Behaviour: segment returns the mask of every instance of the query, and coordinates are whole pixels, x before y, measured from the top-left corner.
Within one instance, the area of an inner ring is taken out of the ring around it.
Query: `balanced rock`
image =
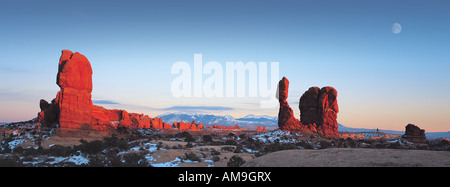
[[[307,124],[310,128],[315,128],[318,133],[321,134],[332,137],[337,137],[339,136],[337,120],[337,114],[339,111],[337,101],[337,91],[332,87],[324,87],[320,89],[317,87],[311,87],[302,95],[299,102],[300,116],[300,120],[303,124]]]
[[[302,95],[299,102],[300,116],[300,120],[295,118],[292,110],[287,101],[288,96],[289,82],[287,78],[283,77],[278,84],[277,95],[280,105],[278,116],[278,125],[281,130],[296,131],[301,131],[307,133],[316,133],[331,137],[338,137],[339,135],[337,121],[338,106],[337,103],[337,91],[332,87],[325,87],[321,89],[317,87],[311,87]]]

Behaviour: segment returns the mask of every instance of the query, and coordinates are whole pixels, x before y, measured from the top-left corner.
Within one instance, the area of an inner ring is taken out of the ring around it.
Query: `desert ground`
[[[270,153],[246,162],[243,166],[250,167],[450,167],[450,152],[448,151],[411,150],[397,149],[377,149],[355,148],[329,148],[331,149],[311,150],[287,150]]]
[[[166,131],[146,129],[136,130],[114,136],[95,133],[91,131],[64,131],[60,129],[36,129],[33,124],[24,124],[21,130],[12,130],[4,129],[0,136],[0,165],[34,167],[83,167],[87,166],[102,167],[128,166],[161,167],[264,167],[437,167],[450,167],[450,143],[447,139],[437,140],[428,140],[427,144],[417,145],[407,141],[398,136],[387,136],[383,133],[371,133],[363,139],[345,137],[330,139],[315,135],[287,132],[278,130],[265,133],[248,133],[229,131],[206,131],[202,132]]]

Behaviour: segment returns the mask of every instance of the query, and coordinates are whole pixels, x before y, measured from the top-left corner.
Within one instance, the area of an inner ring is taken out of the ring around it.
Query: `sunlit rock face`
[[[91,65],[88,59],[83,55],[77,52],[74,53],[69,50],[63,50],[58,65],[57,81],[56,82],[60,89],[55,99],[50,103],[44,100],[40,101],[41,112],[38,113],[38,121],[45,127],[56,127],[59,123],[59,128],[64,129],[83,129],[87,128],[101,132],[106,133],[108,129],[115,129],[119,127],[136,128],[172,129],[172,125],[168,124],[157,118],[152,118],[146,115],[133,113],[129,113],[124,110],[112,110],[106,109],[100,106],[93,105],[91,93],[93,89],[92,78],[93,73]],[[203,128],[203,124],[195,127]]]
[[[280,129],[291,131],[301,131],[309,133],[316,133],[331,137],[337,137],[339,136],[337,120],[338,107],[337,100],[337,91],[332,87],[324,87],[321,89],[317,87],[311,87],[302,95],[299,102],[300,116],[300,120],[295,118],[292,109],[287,102],[289,86],[289,82],[287,78],[283,77],[278,84],[277,97],[279,101],[280,105],[278,116],[278,125]]]

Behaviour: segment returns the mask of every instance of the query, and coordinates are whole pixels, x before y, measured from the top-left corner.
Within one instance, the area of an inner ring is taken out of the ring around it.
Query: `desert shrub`
[[[348,148],[356,148],[357,147],[357,143],[354,139],[350,138],[347,138],[345,141],[347,145]]]
[[[270,144],[264,148],[264,151],[268,153],[268,152],[272,152],[284,150],[293,149],[297,149],[297,146],[294,144],[290,143],[282,144],[277,141],[274,143]]]
[[[129,167],[146,167],[151,166],[148,162],[146,158],[145,159],[145,154],[134,152],[136,153],[131,153],[123,155],[124,162],[124,166]]]
[[[24,150],[22,147],[23,146],[17,146],[11,151],[15,154],[23,154]]]
[[[89,163],[88,161],[88,166],[93,167],[105,167],[109,166],[109,162],[105,157],[104,155],[98,154],[90,154],[89,156],[88,154]]]
[[[238,143],[234,140],[226,140],[224,144],[225,145],[238,145]]]
[[[211,155],[220,155],[221,153],[220,152],[215,150],[214,148],[212,151],[211,149]]]
[[[239,144],[238,144],[234,150],[233,152],[236,153],[241,153],[242,152],[243,146]]]
[[[222,141],[212,141],[208,143],[211,145],[218,145],[216,146],[220,145],[224,145]]]
[[[89,161],[87,166],[92,167],[121,167],[125,166],[124,162],[122,162],[122,159],[116,154],[89,154],[88,157]]]
[[[73,147],[68,146],[54,145],[47,150],[47,154],[51,155],[52,156],[57,156],[66,157],[71,156],[75,151],[71,148]]]
[[[228,163],[227,162],[227,167],[239,167],[245,163],[244,159],[239,156],[233,155],[230,159]]]
[[[390,143],[389,144],[387,147],[387,148],[396,149],[401,149],[402,148],[401,144],[397,141],[398,142]]]
[[[248,139],[242,143],[245,145],[246,145],[246,147],[253,150],[257,150],[262,149],[262,148],[264,144],[261,141],[257,140],[252,139],[254,138],[248,137],[250,138],[246,138]]]
[[[176,137],[183,138],[185,138],[185,141],[188,142],[192,142],[196,140],[194,136],[192,136],[189,132],[185,131],[184,132],[178,133],[174,136]]]
[[[371,144],[371,147],[374,148],[378,149],[382,149],[386,148],[386,145],[382,143],[378,142],[373,142],[375,143]]]
[[[212,162],[216,162],[220,161],[220,157],[218,156],[213,156],[212,160],[214,161]]]
[[[435,150],[446,151],[450,151],[450,142],[445,139],[440,139],[442,140],[431,140],[427,141],[427,144],[430,150]]]
[[[114,135],[110,137],[105,137],[104,140],[105,146],[110,147],[116,147],[120,149],[121,150],[125,150],[130,148],[130,144],[129,146],[128,141],[123,138],[120,138],[120,139],[115,135]]]
[[[106,146],[103,142],[99,140],[95,140],[90,142],[85,141],[87,140],[81,139],[80,138],[81,145],[78,145],[74,146],[75,151],[76,150],[80,150],[84,153],[92,154],[96,154],[100,152],[106,148]]]
[[[118,127],[117,125],[116,132],[118,132],[120,134],[124,134],[128,135],[132,133],[131,132],[130,128],[123,126],[119,125]]]
[[[15,158],[0,158],[0,167],[17,167],[21,166],[21,162],[20,164],[18,157],[17,159]]]
[[[225,146],[227,147],[222,147],[221,150],[224,151],[234,151],[235,148],[230,146]]]
[[[297,146],[304,149],[312,149],[314,148],[309,142],[305,141],[300,141],[296,143],[296,147]]]
[[[210,142],[214,141],[212,140],[212,136],[210,135],[203,135],[203,137],[202,138],[205,143]]]
[[[157,150],[159,150],[163,147],[163,143],[162,142],[158,142],[157,146]]]
[[[239,138],[244,139],[248,138],[246,137],[248,136],[244,133],[243,133],[239,135]]]
[[[195,137],[191,135],[189,137],[188,135],[185,139],[186,142],[192,142],[196,141]]]
[[[320,144],[320,148],[318,149],[324,149],[329,148],[333,145],[329,142],[327,141],[321,141]]]
[[[188,148],[192,148],[193,146],[194,145],[190,142],[188,142],[185,147]]]
[[[184,153],[184,158],[185,160],[198,161],[200,162],[201,160],[195,153],[191,152],[187,153]]]

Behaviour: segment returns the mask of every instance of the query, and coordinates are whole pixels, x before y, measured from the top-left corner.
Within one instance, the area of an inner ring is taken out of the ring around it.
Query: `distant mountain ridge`
[[[235,118],[229,115],[225,115],[225,116],[209,114],[176,112],[178,113],[167,113],[156,116],[161,119],[165,122],[171,124],[182,121],[185,122],[191,122],[195,120],[197,124],[198,123],[202,123],[206,126],[207,125],[215,125],[213,124],[228,126],[233,126],[237,124],[241,127],[245,127],[251,129],[256,129],[257,125],[264,126],[269,130],[273,130],[278,128],[278,117],[276,117],[265,115],[256,115],[250,114],[242,118]],[[338,132],[376,132],[376,129],[361,128],[357,128],[347,127],[339,123],[338,124]],[[446,132],[425,132],[427,138],[432,139],[443,137],[450,138],[450,131]],[[380,129],[379,131],[389,134],[397,134],[401,135],[404,134],[404,131],[387,130]]]
[[[256,129],[257,126],[265,126],[269,130],[277,128],[278,119],[279,118],[265,115],[256,116],[251,114],[246,116],[242,118],[235,118],[229,115],[222,116],[218,115],[206,114],[188,113],[184,113],[178,112],[180,113],[165,113],[156,117],[161,119],[165,122],[171,124],[182,121],[185,122],[191,122],[195,120],[197,124],[198,123],[202,123],[206,126],[207,125],[214,125],[214,124],[226,126],[233,126],[237,124],[242,128],[243,127],[251,129]]]

